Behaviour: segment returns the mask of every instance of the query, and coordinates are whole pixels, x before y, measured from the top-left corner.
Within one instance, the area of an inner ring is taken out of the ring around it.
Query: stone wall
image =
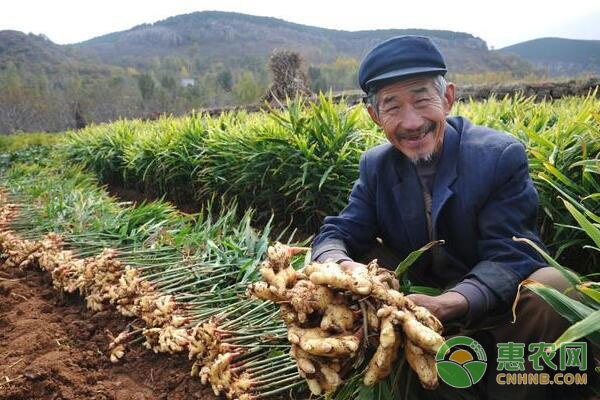
[[[545,82],[531,83],[503,84],[490,86],[488,85],[471,85],[457,88],[457,100],[466,100],[470,98],[477,100],[481,100],[486,99],[494,95],[499,98],[506,96],[512,96],[518,93],[522,93],[525,97],[535,96],[536,100],[540,101],[544,99],[551,100],[557,99],[568,96],[585,96],[591,91],[596,90],[600,85],[600,78],[590,78],[583,81],[573,80],[562,82],[555,82],[549,81]],[[600,90],[597,90],[596,96],[600,98]]]
[[[520,93],[526,97],[535,96],[536,101],[542,101],[543,99],[552,100],[568,96],[584,96],[592,91],[596,90],[596,96],[600,99],[600,77],[596,77],[583,80],[557,81],[550,81],[531,83],[523,83],[488,85],[473,85],[457,86],[456,97],[457,101],[467,101],[471,98],[474,100],[484,100],[494,95],[498,98],[502,98],[506,96],[513,96]],[[248,112],[256,112],[263,109],[262,105],[252,104],[254,105],[205,109],[199,111],[207,113],[211,115],[217,115],[223,112],[245,110]],[[363,97],[362,92],[356,91],[355,92],[337,95],[334,96],[334,101],[339,102],[343,97],[349,105],[353,105],[362,102]]]
[[[544,99],[553,100],[568,96],[584,96],[597,89],[596,96],[600,99],[600,78],[591,78],[584,80],[556,81],[550,81],[531,83],[522,83],[487,85],[473,85],[457,86],[456,91],[456,101],[466,101],[471,98],[474,100],[484,100],[494,95],[498,98],[502,98],[506,96],[513,96],[520,93],[526,97],[535,96],[536,101],[541,101]],[[344,96],[349,104],[356,104],[362,101],[362,94],[357,93]],[[340,95],[334,98],[339,101],[342,96]]]

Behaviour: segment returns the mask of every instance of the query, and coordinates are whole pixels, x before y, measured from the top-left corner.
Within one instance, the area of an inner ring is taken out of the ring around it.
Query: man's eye
[[[420,103],[421,104],[426,102],[429,101],[429,98],[421,98],[423,99],[419,99],[418,98],[417,103]]]

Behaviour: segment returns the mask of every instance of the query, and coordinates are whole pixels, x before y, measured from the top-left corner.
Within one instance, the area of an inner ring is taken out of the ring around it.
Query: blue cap
[[[395,80],[404,77],[427,74],[439,74],[444,75],[447,71],[445,60],[437,47],[429,37],[408,35],[391,38],[379,44],[368,53],[361,63],[358,74],[358,82],[363,91],[368,93],[371,88],[387,80]]]

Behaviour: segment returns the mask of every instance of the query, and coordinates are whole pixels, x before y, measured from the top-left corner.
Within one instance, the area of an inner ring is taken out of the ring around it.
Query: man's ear
[[[381,127],[381,124],[378,116],[374,108],[370,103],[367,107],[367,110],[371,118],[377,126]]]
[[[445,114],[449,114],[452,109],[455,99],[455,86],[452,82],[448,82],[447,84],[446,91],[444,95],[445,103]]]

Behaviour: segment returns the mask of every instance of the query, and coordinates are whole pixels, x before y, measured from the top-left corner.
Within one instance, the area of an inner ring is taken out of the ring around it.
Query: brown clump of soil
[[[183,355],[154,354],[138,344],[131,345],[120,364],[111,364],[107,350],[110,340],[107,331],[116,335],[125,329],[130,321],[113,311],[93,313],[86,309],[81,297],[77,295],[62,295],[51,288],[50,276],[38,270],[23,271],[4,268],[0,263],[0,400],[41,399],[147,400],[154,399],[176,400],[183,399],[216,399],[209,387],[202,386],[198,379],[190,377],[191,362]]]

